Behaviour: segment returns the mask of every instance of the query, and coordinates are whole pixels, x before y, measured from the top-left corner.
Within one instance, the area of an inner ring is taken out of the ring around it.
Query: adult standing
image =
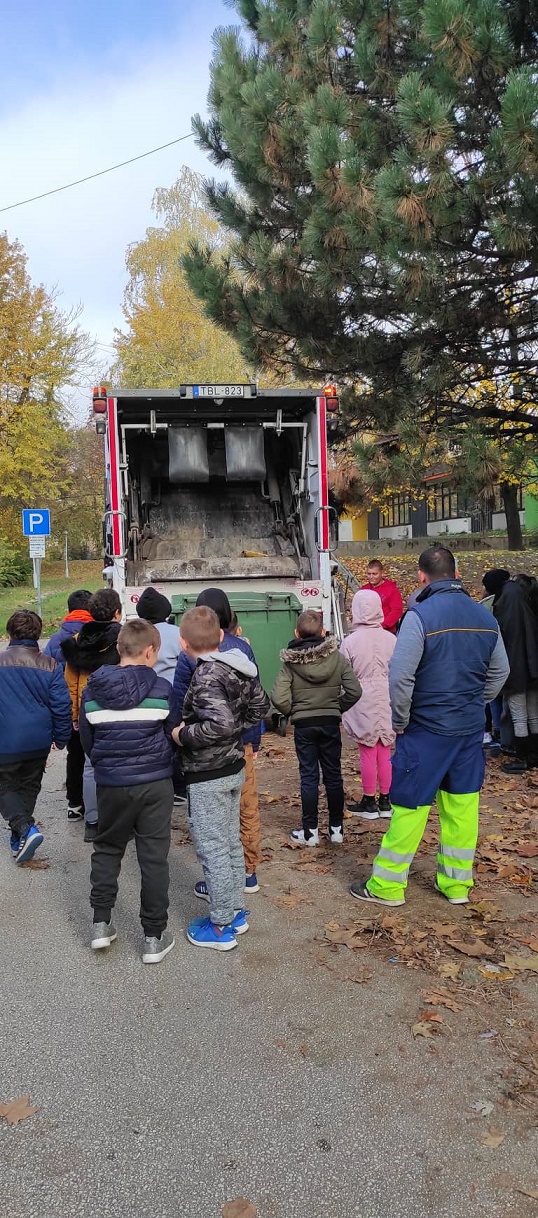
[[[402,597],[397,584],[386,578],[381,560],[375,559],[369,562],[367,570],[368,582],[363,586],[363,590],[374,590],[381,599],[383,611],[383,628],[395,635],[397,625],[402,617],[404,610]]]
[[[404,905],[409,869],[424,832],[433,799],[437,797],[440,825],[436,887],[453,904],[466,904],[473,881],[472,869],[478,833],[479,792],[484,778],[483,739],[485,704],[493,699],[507,681],[509,666],[503,641],[493,615],[469,597],[456,577],[454,555],[441,545],[426,549],[419,558],[419,580],[424,589],[404,619],[390,665],[389,678],[393,724],[397,737],[391,786],[392,820],[373,864],[372,876],[367,883],[355,882],[349,891],[356,898],[389,906]]]
[[[502,590],[493,607],[493,612],[500,628],[509,660],[510,672],[503,691],[512,720],[515,737],[516,758],[500,767],[507,773],[519,773],[538,764],[538,638],[536,618],[531,606],[526,588],[517,580],[509,580],[504,583]]]

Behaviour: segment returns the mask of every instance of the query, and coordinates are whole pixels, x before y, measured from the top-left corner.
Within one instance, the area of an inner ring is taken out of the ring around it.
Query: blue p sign
[[[50,511],[47,509],[27,509],[22,511],[23,527],[23,535],[28,537],[37,536],[50,536]]]

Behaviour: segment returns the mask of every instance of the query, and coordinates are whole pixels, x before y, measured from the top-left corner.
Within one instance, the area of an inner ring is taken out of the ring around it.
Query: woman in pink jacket
[[[350,806],[350,810],[362,818],[373,820],[380,816],[390,818],[392,811],[389,796],[392,775],[391,750],[395,739],[392,724],[388,679],[388,667],[397,639],[383,628],[383,607],[376,591],[362,590],[354,595],[352,605],[352,631],[342,642],[341,651],[351,664],[363,690],[362,699],[343,715],[343,724],[348,735],[358,742],[363,792],[362,801]],[[377,803],[376,794],[378,782],[380,794]]]

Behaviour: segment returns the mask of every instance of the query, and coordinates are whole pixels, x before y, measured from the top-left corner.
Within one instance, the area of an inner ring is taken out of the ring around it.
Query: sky
[[[214,29],[221,25],[238,24],[237,14],[222,0],[94,0],[89,5],[72,0],[6,0],[2,16],[2,72],[0,76],[0,208],[105,168],[191,132],[191,115],[205,112]],[[113,357],[112,343],[114,327],[122,324],[121,302],[126,281],[125,256],[127,245],[141,238],[153,218],[150,209],[154,188],[171,186],[185,164],[211,177],[216,170],[192,138],[101,178],[0,214],[0,229],[25,247],[31,279],[58,291],[58,304],[65,309],[81,307],[80,326],[96,338],[103,371]],[[76,396],[77,410],[83,408],[90,385],[82,384]]]

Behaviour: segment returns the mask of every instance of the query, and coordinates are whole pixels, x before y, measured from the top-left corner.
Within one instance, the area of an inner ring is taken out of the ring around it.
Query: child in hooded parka
[[[352,605],[352,632],[343,640],[340,651],[350,663],[362,687],[362,699],[343,714],[343,725],[348,735],[358,743],[363,791],[362,801],[350,806],[350,810],[364,819],[373,820],[381,816],[390,818],[392,811],[389,795],[392,776],[391,753],[395,738],[392,723],[388,678],[389,664],[396,642],[396,637],[383,628],[383,610],[379,596],[375,591],[361,590],[354,595]],[[376,795],[378,783],[380,795],[377,802]]]

